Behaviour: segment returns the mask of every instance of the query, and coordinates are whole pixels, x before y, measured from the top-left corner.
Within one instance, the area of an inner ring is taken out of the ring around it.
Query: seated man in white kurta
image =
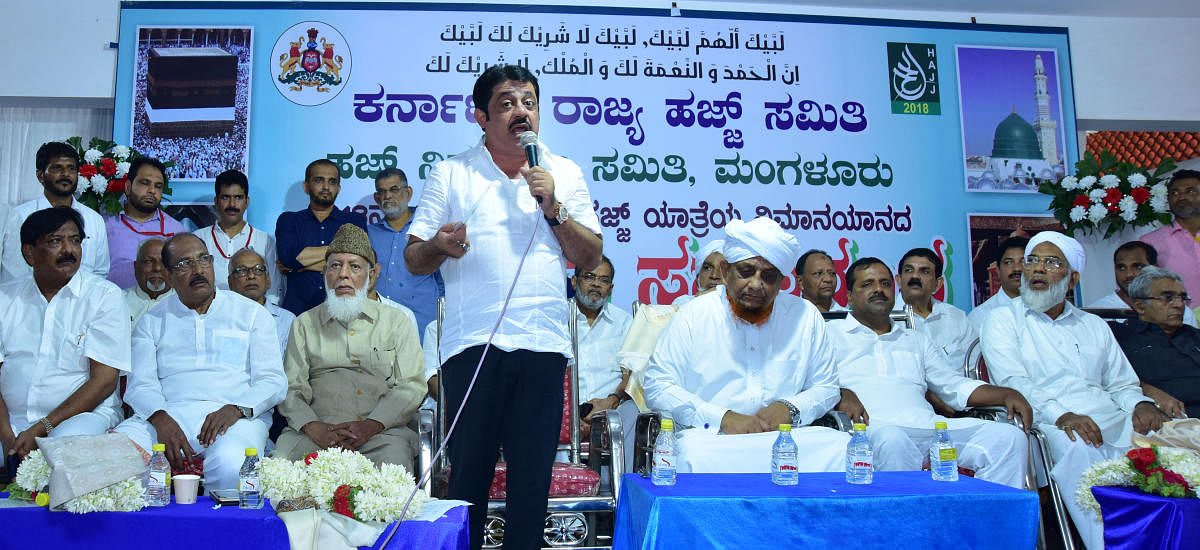
[[[950,437],[958,452],[958,464],[974,470],[977,478],[1021,488],[1027,472],[1028,442],[1027,435],[1014,425],[971,418],[948,418],[937,415],[925,396],[927,390],[932,390],[955,410],[962,410],[969,406],[999,405],[1007,407],[1009,414],[1029,420],[1034,416],[1028,402],[1015,390],[965,378],[925,334],[892,322],[890,314],[895,305],[894,277],[886,264],[876,257],[858,259],[847,270],[846,277],[851,314],[844,319],[829,322],[829,331],[835,344],[839,378],[843,388],[850,390],[865,409],[862,420],[869,423],[867,434],[873,447],[876,469],[883,471],[918,471],[927,460],[936,422],[947,422]]]
[[[19,229],[22,260],[32,267],[32,277],[19,277],[0,285],[0,388],[0,445],[6,453],[23,457],[37,447],[36,438],[101,434],[122,419],[120,401],[115,391],[120,373],[130,370],[129,314],[118,286],[81,267],[85,226],[82,216],[74,209],[58,207],[35,211],[24,220]],[[104,232],[102,224],[87,229]]]
[[[245,448],[256,448],[262,456],[271,422],[272,408],[283,399],[287,386],[274,321],[265,308],[233,291],[216,289],[212,258],[202,241],[193,234],[183,233],[168,240],[162,254],[175,295],[145,314],[134,331],[132,342],[134,361],[125,398],[136,414],[116,428],[147,450],[155,441],[166,444],[166,456],[174,468],[181,468],[183,459],[203,454],[206,490],[236,488]]]
[[[795,264],[800,248],[795,237],[783,231],[772,219],[763,217],[747,222],[732,220],[727,226],[722,265],[725,291],[707,293],[686,304],[670,321],[659,340],[645,373],[645,396],[648,407],[671,414],[677,427],[692,427],[679,433],[679,472],[767,472],[770,468],[771,449],[779,424],[794,424],[792,435],[799,446],[799,471],[841,471],[848,435],[829,428],[802,427],[828,412],[840,397],[831,341],[816,307],[801,298],[779,293],[784,275]]]
[[[1020,299],[990,313],[982,332],[982,350],[993,382],[1019,390],[1033,404],[1035,424],[1048,438],[1055,466],[1050,473],[1061,488],[1067,508],[1088,548],[1103,548],[1103,528],[1093,514],[1079,507],[1074,497],[1081,473],[1094,462],[1120,456],[1130,448],[1132,433],[1158,429],[1168,418],[1139,388],[1138,378],[1107,325],[1099,317],[1083,312],[1064,300],[1068,289],[1076,285],[1086,262],[1083,248],[1076,240],[1054,231],[1041,231],[1026,246]]]

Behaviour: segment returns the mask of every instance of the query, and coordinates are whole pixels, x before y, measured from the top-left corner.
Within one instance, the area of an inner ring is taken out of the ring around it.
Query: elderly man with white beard
[[[1144,433],[1157,429],[1169,418],[1140,390],[1137,376],[1107,325],[1100,318],[1082,311],[1065,301],[1066,294],[1078,281],[1085,264],[1084,248],[1075,240],[1058,232],[1042,231],[1026,245],[1020,299],[989,314],[982,332],[982,349],[993,383],[1017,389],[1034,405],[1034,421],[1049,440],[1055,465],[1051,473],[1064,493],[1067,507],[1088,548],[1103,548],[1103,528],[1094,515],[1078,506],[1075,495],[1081,473],[1094,462],[1121,456],[1131,445],[1132,432]]]
[[[278,408],[289,424],[280,435],[273,455],[296,460],[318,450],[334,447],[356,450],[377,464],[400,464],[411,472],[416,449],[416,434],[407,426],[425,394],[421,349],[415,323],[399,310],[367,299],[368,288],[380,271],[366,232],[354,224],[344,224],[327,247],[325,259],[325,279],[326,295],[324,303],[301,314],[293,323],[283,366],[289,382],[286,397]]]
[[[608,301],[614,286],[614,266],[608,257],[604,255],[600,264],[591,270],[577,269],[572,281],[575,294],[578,352],[578,394],[576,398],[581,404],[581,411],[588,413],[582,420],[581,429],[585,436],[590,434],[592,416],[599,411],[615,409],[624,401],[630,399],[625,390],[630,374],[618,364],[617,357],[632,322],[631,315]]]

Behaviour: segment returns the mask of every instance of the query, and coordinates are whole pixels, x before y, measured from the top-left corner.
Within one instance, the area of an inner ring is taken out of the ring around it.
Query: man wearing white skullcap
[[[1086,262],[1083,247],[1074,239],[1058,232],[1043,231],[1032,238],[1025,249],[1020,299],[990,313],[982,330],[982,351],[994,384],[1011,387],[1021,392],[1033,406],[1035,424],[1048,438],[1054,463],[1051,475],[1059,485],[1076,527],[1089,548],[1103,548],[1103,527],[1093,514],[1079,507],[1074,496],[1081,472],[1097,461],[1118,457],[1128,450],[1133,430],[1142,433],[1159,428],[1168,417],[1140,390],[1137,376],[1106,324],[1098,317],[1079,310],[1065,300],[1068,289],[1076,285]]]
[[[763,217],[746,223],[736,219],[727,225],[721,268],[725,291],[707,293],[695,299],[671,318],[652,354],[644,378],[646,404],[652,409],[669,412],[678,427],[691,427],[680,432],[679,472],[768,472],[770,467],[770,450],[779,424],[793,424],[793,438],[807,451],[800,456],[799,471],[841,471],[847,435],[828,428],[803,427],[828,412],[840,399],[832,345],[821,316],[813,304],[791,295],[779,293],[786,272],[794,265],[801,247],[795,237],[783,231],[772,219]]]
[[[695,295],[686,294],[675,299],[670,305],[681,306],[694,298],[711,290],[722,284],[721,276],[719,270],[719,265],[723,258],[722,253],[725,241],[720,238],[707,243],[694,257],[701,262],[696,277],[696,285],[697,289]]]

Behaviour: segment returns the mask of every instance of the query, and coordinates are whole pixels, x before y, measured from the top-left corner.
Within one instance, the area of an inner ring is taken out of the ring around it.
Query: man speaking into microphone
[[[435,165],[426,179],[405,252],[406,265],[413,274],[428,274],[440,269],[445,285],[445,314],[440,342],[447,419],[453,418],[482,359],[482,366],[449,443],[450,475],[449,498],[470,501],[471,548],[481,548],[483,522],[498,449],[502,444],[507,462],[507,510],[504,549],[540,548],[552,465],[561,421],[565,364],[571,352],[565,282],[565,260],[585,270],[598,266],[602,257],[601,231],[581,169],[571,161],[553,154],[533,136],[521,136],[539,131],[539,89],[536,77],[520,65],[490,66],[477,80],[473,89],[474,117],[485,134],[476,146]],[[483,355],[490,336],[491,348]]]

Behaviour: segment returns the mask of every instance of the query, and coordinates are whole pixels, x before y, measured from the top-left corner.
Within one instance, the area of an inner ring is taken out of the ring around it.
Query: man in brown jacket
[[[394,463],[412,470],[417,437],[408,424],[425,394],[421,349],[415,324],[400,311],[366,299],[367,290],[380,271],[365,230],[348,223],[339,229],[327,250],[325,274],[326,302],[299,315],[293,323],[284,362],[289,387],[285,399],[277,408],[289,425],[280,435],[274,455],[295,460],[320,449],[340,447],[359,451],[377,464]]]

